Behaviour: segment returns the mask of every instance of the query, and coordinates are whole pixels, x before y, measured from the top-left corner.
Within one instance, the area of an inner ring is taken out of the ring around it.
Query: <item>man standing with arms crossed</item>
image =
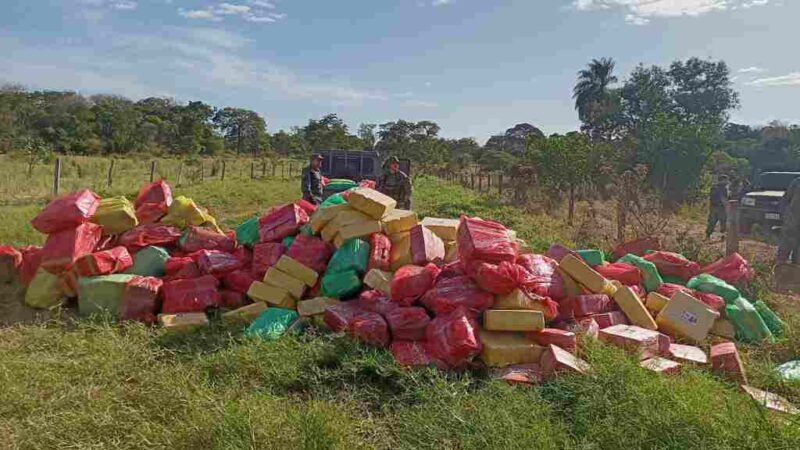
[[[322,155],[316,153],[311,156],[309,166],[303,169],[301,176],[301,188],[303,199],[315,205],[319,205],[322,201],[323,193],[323,187],[321,170],[321,166],[323,159]]]

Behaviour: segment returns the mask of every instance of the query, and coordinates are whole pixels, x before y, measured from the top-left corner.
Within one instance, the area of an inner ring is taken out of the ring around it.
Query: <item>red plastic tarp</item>
[[[124,287],[119,307],[119,320],[136,320],[148,323],[155,323],[157,311],[158,306],[157,302],[160,290],[163,284],[161,279],[154,277],[135,276]]]
[[[249,270],[252,264],[253,254],[252,250],[244,246],[240,246],[235,249],[232,253],[238,260],[242,262],[243,266]]]
[[[79,276],[88,277],[109,274],[124,271],[133,265],[133,259],[126,247],[118,246],[111,249],[92,253],[79,258],[75,263],[73,268]]]
[[[392,338],[396,340],[415,341],[425,339],[425,331],[430,319],[425,309],[421,307],[400,307],[389,312],[384,315],[392,334]]]
[[[301,226],[309,221],[308,214],[299,206],[295,204],[288,204],[266,215],[259,218],[259,237],[261,242],[270,242],[279,241],[288,236],[296,234]]]
[[[646,255],[642,258],[653,263],[654,263],[658,271],[661,276],[672,276],[680,278],[687,281],[693,277],[700,273],[700,267],[698,263],[691,261],[679,254],[665,251],[657,251]]]
[[[321,274],[325,272],[328,262],[333,254],[333,247],[318,237],[310,236],[303,234],[298,234],[286,253],[289,257]]]
[[[458,232],[457,241],[459,256],[462,261],[481,260],[496,264],[502,262],[515,262],[517,258],[518,248],[517,244],[510,239],[507,228],[496,222],[462,216]]]
[[[402,267],[396,271],[391,282],[391,299],[402,306],[410,306],[433,286],[440,271],[436,265],[430,263],[423,267],[411,265],[407,265]]]
[[[369,236],[370,252],[367,270],[377,269],[385,271],[391,271],[391,241],[389,237],[382,233],[376,233]]]
[[[77,259],[92,252],[100,239],[102,226],[88,222],[80,225],[74,228],[63,230],[49,235],[42,250],[41,259],[41,266],[51,273],[58,274],[70,268]]]
[[[436,315],[446,315],[460,308],[465,309],[469,314],[476,316],[492,306],[495,298],[492,294],[481,289],[466,275],[442,278],[437,281],[433,288],[424,294],[419,302]]]
[[[639,256],[644,256],[647,250],[657,251],[662,249],[661,241],[658,238],[650,237],[639,238],[620,244],[613,249],[612,256],[614,259],[618,259],[630,253]]]
[[[61,231],[74,228],[88,221],[94,214],[99,206],[100,198],[92,191],[86,189],[75,192],[61,196],[53,200],[31,221],[31,225],[37,230],[45,234],[50,234]]]
[[[135,227],[123,233],[119,238],[118,244],[126,247],[130,250],[135,250],[143,247],[155,245],[156,246],[172,246],[176,244],[181,235],[180,229],[172,225],[160,224],[146,224]]]
[[[426,340],[433,356],[452,368],[462,367],[473,357],[479,354],[482,348],[478,335],[478,325],[476,320],[461,307],[448,314],[439,316],[430,321],[426,329]]]
[[[205,275],[200,277],[192,279],[183,279],[170,281],[164,283],[162,288],[163,298],[163,303],[162,312],[169,314],[188,312],[200,312],[212,307],[219,307],[221,299],[218,289],[219,281],[216,277],[209,275]]]
[[[253,248],[253,254],[251,271],[254,277],[258,279],[262,279],[268,269],[277,263],[277,262],[286,250],[284,244],[277,242],[279,243],[268,243],[256,244]]]
[[[215,250],[201,250],[197,259],[197,263],[201,273],[222,277],[221,276],[242,268],[244,266],[240,260],[230,253],[223,252]]]
[[[145,183],[141,187],[134,203],[137,218],[140,224],[150,224],[156,222],[167,214],[169,206],[173,203],[171,188],[164,180],[159,180],[152,183]]]
[[[186,231],[184,236],[179,239],[179,248],[186,253],[192,253],[201,250],[217,250],[230,253],[234,251],[236,245],[235,238],[205,228],[194,226],[190,226]]]
[[[752,278],[753,272],[748,262],[739,254],[735,252],[701,268],[700,272],[712,275],[725,281],[732,284]]]
[[[253,277],[250,271],[244,270],[235,270],[224,275],[223,281],[223,285],[230,290],[246,294],[248,291],[252,283],[259,280]]]
[[[599,274],[610,280],[616,280],[625,285],[640,285],[643,281],[643,276],[641,270],[637,267],[631,264],[617,262],[619,263],[604,264],[593,267]]]
[[[445,249],[443,241],[429,229],[421,225],[417,225],[410,230],[410,249],[413,264],[419,265],[423,265],[429,262],[438,263],[443,262],[445,255]]]

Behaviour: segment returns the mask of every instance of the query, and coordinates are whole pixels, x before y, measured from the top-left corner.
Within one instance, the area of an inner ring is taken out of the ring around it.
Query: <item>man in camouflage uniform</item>
[[[710,194],[709,214],[706,232],[706,238],[710,238],[718,221],[720,224],[720,232],[724,234],[726,232],[727,216],[726,205],[729,197],[728,186],[728,177],[724,175],[720,175],[717,182],[712,188]]]
[[[322,175],[320,170],[323,159],[322,154],[313,154],[310,159],[310,165],[303,169],[301,176],[301,187],[303,198],[314,205],[318,205],[322,202],[323,190]]]
[[[412,187],[410,179],[407,174],[400,171],[400,163],[398,158],[393,156],[387,160],[388,169],[377,181],[376,186],[376,190],[396,200],[397,202],[397,208],[411,210],[411,203]]]
[[[800,248],[800,178],[796,178],[789,186],[782,199],[782,204],[784,205],[783,216],[783,221],[778,249],[777,260],[778,264],[786,263],[790,256],[792,264],[798,264]]]

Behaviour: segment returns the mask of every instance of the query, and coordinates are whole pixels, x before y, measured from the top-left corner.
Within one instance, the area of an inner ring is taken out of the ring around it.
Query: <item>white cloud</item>
[[[766,69],[760,67],[754,66],[749,66],[751,67],[742,68],[738,70],[738,73],[761,73],[766,72]]]
[[[207,20],[218,21],[222,19],[217,16],[214,11],[210,10],[185,10],[181,8],[178,11],[179,15],[185,18],[190,19],[194,19]]]
[[[779,86],[800,86],[800,72],[793,72],[788,74],[780,76],[759,78],[751,81],[745,84],[761,87],[764,86],[770,87]]]
[[[421,100],[417,99],[408,100],[404,102],[400,105],[404,107],[415,108],[435,108],[439,106],[436,102]]]
[[[625,21],[630,24],[637,25],[644,25],[654,18],[665,18],[685,16],[698,16],[712,12],[731,9],[748,8],[767,5],[771,0],[632,0],[573,0],[573,8],[578,11],[618,9],[625,13]]]
[[[267,9],[275,9],[275,4],[271,2],[262,0],[251,0],[247,2],[255,6]]]
[[[118,10],[133,10],[137,8],[139,4],[135,1],[127,0],[119,0],[111,3],[111,8]]]
[[[432,0],[431,3],[432,6],[442,6],[451,4],[455,2],[454,0]]]
[[[249,13],[251,9],[249,5],[241,5],[226,3],[220,3],[216,9],[216,12],[223,15],[245,15]]]
[[[215,21],[221,21],[228,17],[239,17],[247,22],[258,23],[273,23],[285,18],[287,14],[274,12],[275,5],[269,1],[257,0],[248,1],[249,4],[237,4],[225,2],[214,5],[210,5],[201,9],[189,10],[188,11],[181,8],[178,11],[179,15],[188,19],[195,19]]]

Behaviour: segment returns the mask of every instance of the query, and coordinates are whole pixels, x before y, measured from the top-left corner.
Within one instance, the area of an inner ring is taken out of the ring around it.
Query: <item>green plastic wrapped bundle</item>
[[[170,255],[164,248],[155,246],[149,246],[140,250],[133,255],[133,265],[122,273],[145,276],[163,277],[165,274],[165,268],[166,262]]]
[[[361,288],[362,284],[357,272],[352,270],[338,273],[326,273],[321,282],[322,294],[324,297],[328,297],[342,299],[346,299],[357,294]]]
[[[668,275],[666,276],[662,276],[662,280],[665,284],[666,283],[684,286],[686,285],[687,281],[679,277]]]
[[[327,208],[331,206],[347,203],[341,193],[338,193],[330,196],[326,199],[318,206],[318,210]]]
[[[775,312],[770,309],[763,301],[759,300],[753,303],[753,305],[771,332],[775,337],[782,335],[785,325]]]
[[[736,338],[741,341],[751,343],[760,343],[764,341],[774,342],[774,337],[755,307],[746,299],[739,297],[730,304],[726,305],[726,314],[729,320],[733,323],[736,334]]]
[[[100,313],[107,313],[117,318],[122,297],[126,286],[135,276],[128,274],[112,274],[110,275],[91,277],[82,277],[78,279],[78,308],[81,316],[87,316]]]
[[[291,247],[295,239],[295,236],[286,236],[282,241],[283,246],[287,249]]]
[[[581,250],[577,250],[576,252],[588,265],[593,266],[602,265],[605,261],[605,256],[603,251],[595,249],[585,249]]]
[[[268,340],[275,340],[282,336],[299,316],[297,312],[292,310],[274,307],[270,307],[259,315],[245,331],[245,336],[258,337]]]
[[[656,267],[652,262],[648,261],[641,257],[633,254],[628,254],[616,261],[630,264],[640,269],[643,275],[643,282],[645,289],[649,292],[655,291],[664,283]]]
[[[241,245],[249,246],[251,247],[259,243],[259,229],[258,218],[254,217],[242,222],[235,230],[237,242]]]
[[[336,191],[342,191],[350,189],[359,185],[355,182],[348,179],[331,179],[325,187],[325,188]]]
[[[311,224],[307,224],[300,227],[299,232],[301,234],[303,234],[308,236],[312,236],[315,234],[314,233],[310,225]]]
[[[327,273],[337,273],[349,271],[355,271],[359,273],[366,273],[370,251],[370,244],[358,238],[354,238],[344,242],[336,251],[327,265]]]
[[[734,287],[722,280],[710,274],[700,274],[689,280],[686,285],[688,288],[704,292],[709,292],[717,295],[723,298],[727,304],[731,304],[741,296],[740,292]]]

